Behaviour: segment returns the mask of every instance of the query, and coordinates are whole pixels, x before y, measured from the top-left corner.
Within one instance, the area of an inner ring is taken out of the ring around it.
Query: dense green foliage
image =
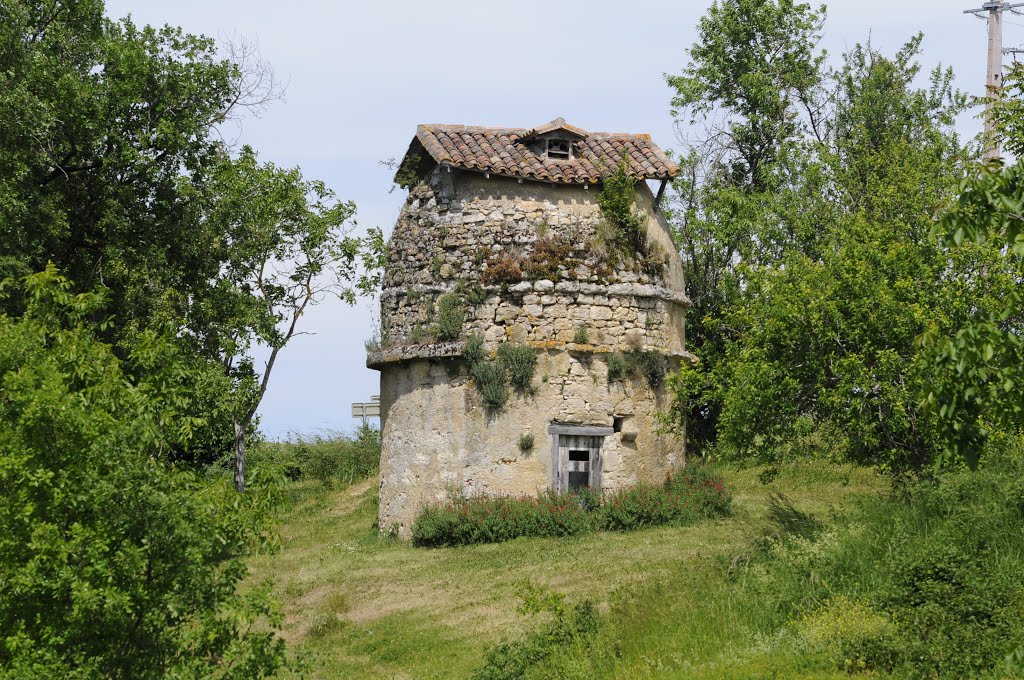
[[[728,515],[731,501],[720,477],[711,469],[702,465],[693,465],[669,477],[660,485],[644,484],[603,495],[587,489],[565,494],[548,492],[538,497],[497,497],[487,496],[459,497],[445,504],[428,506],[419,514],[412,527],[412,538],[415,545],[435,547],[499,542],[521,537],[571,536],[598,530],[632,530],[648,526],[689,524],[701,519]]]
[[[673,104],[692,115],[713,110],[724,116],[729,134],[695,139],[679,182],[674,222],[696,308],[688,328],[689,347],[703,359],[699,368],[682,372],[672,383],[678,397],[675,422],[685,425],[694,448],[768,460],[807,430],[825,432],[825,454],[883,467],[895,473],[920,472],[937,460],[943,446],[942,428],[926,397],[945,372],[919,342],[925,333],[949,335],[976,316],[999,312],[1019,280],[994,243],[980,241],[943,248],[930,237],[936,213],[953,198],[973,156],[954,133],[955,116],[964,109],[965,97],[952,88],[952,73],[935,68],[926,87],[918,88],[920,36],[890,58],[859,44],[847,53],[838,69],[824,71],[823,56],[814,53],[822,14],[802,5],[748,1],[716,4],[702,24],[703,41],[691,49],[692,62],[683,76],[669,78],[679,94]],[[746,53],[738,45],[753,34],[782,58],[768,59],[757,77],[739,75],[733,54]]]
[[[291,481],[316,480],[328,488],[344,487],[365,479],[378,472],[380,461],[380,431],[369,426],[361,427],[351,436],[334,433],[309,436],[298,434],[285,441],[277,442],[261,442],[250,452],[250,461],[254,467],[279,472]]]
[[[1021,125],[1020,112],[1024,102],[1024,66],[1016,65],[1006,79],[1009,92],[1018,95],[1000,102],[993,110],[998,134],[1010,149],[1019,155],[1016,164],[1007,167],[997,162],[962,180],[959,196],[937,226],[936,232],[951,249],[980,248],[993,241],[999,247],[996,257],[976,262],[975,268],[997,268],[1005,272],[1006,284],[992,303],[976,306],[969,321],[951,329],[933,329],[922,338],[924,345],[934,354],[938,375],[929,394],[929,402],[937,413],[943,428],[944,453],[947,458],[964,458],[972,466],[977,463],[977,454],[993,431],[1019,429],[1024,408],[1021,387],[1024,383],[1024,297],[1019,290],[1024,278],[1024,160],[1019,159],[1024,149],[1024,129]]]
[[[97,331],[124,358],[135,336],[148,328],[171,328],[182,350],[220,370],[231,379],[230,388],[196,394],[192,415],[205,421],[188,441],[173,444],[164,455],[196,463],[211,463],[252,431],[254,416],[278,351],[295,333],[295,322],[306,308],[330,292],[351,299],[359,241],[348,236],[355,206],[340,201],[320,182],[305,180],[297,169],[282,169],[260,161],[248,147],[233,155],[218,127],[247,110],[259,110],[279,94],[271,71],[249,44],[231,45],[222,59],[213,40],[172,28],[137,27],[131,20],[108,21],[101,0],[50,3],[33,0],[10,0],[0,5],[0,245],[0,279],[21,277],[55,263],[80,292],[106,286],[109,311],[118,321]],[[272,357],[257,371],[250,352],[257,343],[271,347]],[[16,293],[5,299],[4,310],[17,314],[27,303]],[[379,255],[379,237],[370,249]]]
[[[283,663],[283,644],[272,632],[277,620],[263,587],[239,595],[235,587],[246,573],[243,556],[272,546],[267,531],[273,492],[272,479],[255,476],[252,493],[239,498],[223,477],[206,478],[168,463],[162,453],[203,425],[190,416],[192,394],[181,384],[198,375],[173,341],[149,331],[140,334],[123,362],[96,335],[97,321],[107,318],[105,294],[78,294],[52,269],[29,278],[18,294],[27,303],[20,318],[0,315],[0,674],[4,677],[119,678],[205,677],[248,678],[271,675]]]

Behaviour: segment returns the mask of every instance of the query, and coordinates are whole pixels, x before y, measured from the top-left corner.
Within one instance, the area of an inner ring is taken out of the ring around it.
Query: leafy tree
[[[675,93],[671,103],[687,145],[669,212],[687,275],[687,292],[694,305],[688,314],[687,341],[702,359],[703,370],[684,373],[686,398],[679,411],[691,449],[700,450],[714,443],[721,405],[721,389],[715,368],[723,361],[726,347],[738,331],[724,323],[724,310],[733,303],[743,285],[737,263],[774,262],[791,238],[777,227],[783,224],[775,213],[787,203],[779,198],[800,159],[801,140],[818,124],[814,93],[820,88],[824,53],[816,49],[824,12],[802,3],[761,0],[731,0],[713,3],[698,27],[699,40],[689,49],[690,62],[680,75],[665,77]]]
[[[204,423],[187,442],[175,443],[167,455],[195,463],[208,464],[233,448],[238,452],[239,488],[244,487],[243,436],[254,431],[255,413],[279,351],[297,331],[300,314],[330,291],[351,299],[350,288],[338,280],[354,283],[356,240],[348,237],[354,206],[336,200],[324,184],[305,180],[299,172],[260,163],[249,148],[236,153],[223,141],[217,127],[244,111],[262,108],[279,93],[270,70],[247,45],[237,45],[222,59],[213,41],[172,27],[138,27],[129,19],[114,22],[103,17],[103,1],[5,0],[0,6],[0,279],[40,271],[52,260],[83,292],[102,284],[109,290],[108,310],[118,321],[100,333],[123,359],[137,335],[150,328],[171,329],[183,351],[222,369],[231,380],[230,388],[195,394],[191,404]],[[256,370],[250,350],[259,343],[270,347],[271,359],[262,371]],[[27,302],[15,293],[4,304],[15,315]],[[375,236],[376,256],[383,245]]]
[[[971,155],[955,134],[954,120],[967,101],[951,87],[951,71],[935,69],[926,88],[916,88],[920,35],[891,58],[859,44],[845,55],[840,68],[826,72],[814,47],[821,16],[804,5],[731,1],[712,6],[686,76],[670,80],[680,95],[672,102],[695,114],[716,113],[727,121],[692,144],[684,160],[673,221],[687,267],[688,290],[694,302],[687,338],[703,364],[672,379],[679,398],[676,413],[698,451],[716,443],[739,455],[773,456],[811,432],[829,438],[831,452],[865,463],[879,463],[895,471],[921,469],[934,457],[939,437],[935,416],[920,404],[934,378],[934,364],[923,357],[917,340],[927,329],[952,328],[977,308],[992,309],[1012,289],[1013,279],[990,246],[942,250],[929,237],[935,212],[952,197]],[[755,60],[760,75],[748,79],[735,62],[750,50],[768,49]],[[777,95],[757,84],[781,82]],[[743,142],[757,133],[760,143]]]
[[[959,195],[934,229],[949,249],[998,247],[996,261],[979,264],[979,268],[1001,268],[1008,282],[995,304],[976,304],[973,300],[967,317],[951,327],[930,329],[922,339],[935,362],[938,377],[928,395],[928,403],[934,408],[942,427],[944,459],[963,458],[973,469],[987,438],[997,429],[1019,431],[1024,413],[1021,387],[1024,383],[1024,296],[1020,293],[1024,278],[1024,160],[1005,167],[1000,161],[981,168],[962,181]],[[1006,98],[994,107],[997,132],[1012,153],[1024,153],[1024,129],[1019,115],[1024,104],[1024,66],[1016,65],[1006,77]]]
[[[321,182],[304,180],[298,171],[259,163],[255,153],[246,146],[238,158],[219,165],[209,185],[206,206],[208,223],[222,236],[218,242],[221,272],[213,279],[207,305],[201,309],[203,334],[194,337],[217,353],[225,372],[235,382],[229,407],[234,435],[236,489],[245,490],[245,439],[282,348],[298,333],[299,322],[306,309],[330,294],[352,303],[356,284],[367,291],[374,283],[365,277],[356,282],[356,261],[362,249],[362,241],[347,235],[348,224],[355,213],[354,203],[334,201],[334,194]],[[269,355],[260,374],[254,370],[251,351],[257,343],[269,347]]]
[[[239,498],[225,480],[206,479],[167,462],[162,452],[203,424],[189,414],[189,380],[224,380],[220,371],[204,377],[172,341],[150,330],[140,334],[122,362],[94,331],[108,322],[107,292],[74,294],[71,284],[52,267],[29,278],[19,292],[26,305],[22,317],[0,316],[0,677],[120,678],[197,677],[246,678],[270,676],[283,665],[283,643],[273,634],[279,620],[270,605],[266,588],[258,587],[241,596],[235,588],[246,573],[243,555],[271,547],[266,523],[273,487],[261,480],[258,491]]]

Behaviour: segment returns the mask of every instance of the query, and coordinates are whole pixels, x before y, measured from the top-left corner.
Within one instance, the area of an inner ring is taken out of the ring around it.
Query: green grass
[[[1012,449],[986,457],[986,464],[978,472],[954,471],[906,490],[906,498],[868,492],[849,499],[837,511],[809,513],[815,504],[775,494],[767,499],[767,515],[753,522],[746,545],[735,551],[679,561],[668,571],[618,590],[593,631],[558,654],[545,656],[545,639],[552,639],[565,624],[557,617],[497,653],[476,678],[504,678],[499,668],[528,649],[533,658],[522,678],[839,678],[856,672],[860,677],[925,678],[1024,678],[1024,492],[1024,455]],[[802,469],[806,490],[828,488],[820,466]],[[786,470],[771,485],[781,491],[793,481]]]
[[[285,616],[283,634],[297,654],[306,657],[313,678],[432,678],[467,677],[480,667],[488,650],[501,641],[519,637],[537,624],[518,612],[523,582],[565,593],[570,604],[591,600],[600,612],[620,612],[622,627],[633,631],[609,642],[619,647],[621,658],[614,667],[641,677],[660,677],[662,667],[678,668],[686,659],[702,658],[725,641],[747,650],[760,620],[770,625],[772,612],[751,612],[747,602],[729,601],[727,572],[719,566],[744,550],[765,525],[769,491],[784,492],[800,510],[825,518],[831,508],[855,497],[883,492],[887,485],[867,471],[821,465],[784,465],[768,487],[758,482],[759,469],[726,470],[726,481],[733,494],[733,516],[685,527],[661,527],[629,532],[600,532],[569,539],[519,539],[505,543],[425,550],[376,534],[377,482],[373,478],[344,489],[331,489],[312,481],[293,482],[287,487],[280,531],[283,548],[277,555],[255,557],[251,562],[253,581],[272,578]],[[686,616],[698,605],[717,618]],[[723,599],[708,603],[709,592]],[[648,611],[651,594],[658,608]]]

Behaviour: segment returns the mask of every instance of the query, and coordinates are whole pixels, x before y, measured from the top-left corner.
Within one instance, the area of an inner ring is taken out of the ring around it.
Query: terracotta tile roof
[[[413,153],[417,140],[436,163],[464,169],[549,182],[578,184],[595,183],[612,175],[624,158],[628,161],[628,173],[639,179],[670,179],[679,169],[651,140],[647,134],[589,132],[567,124],[560,118],[545,125],[530,129],[520,128],[499,128],[436,124],[420,125],[407,158]],[[531,150],[527,142],[536,137],[559,130],[573,143],[573,157],[569,159],[553,159]]]

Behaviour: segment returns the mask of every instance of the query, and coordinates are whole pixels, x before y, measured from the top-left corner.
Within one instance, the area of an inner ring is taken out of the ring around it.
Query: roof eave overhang
[[[509,173],[483,168],[473,167],[445,162],[440,162],[441,167],[468,172],[472,172],[486,175],[533,182],[562,185],[577,185],[582,186],[599,184],[605,181],[607,177],[602,177],[582,179],[561,179],[550,177],[543,177],[531,175]],[[655,175],[633,176],[638,180],[655,180],[670,181],[674,178],[675,173],[668,175]]]

